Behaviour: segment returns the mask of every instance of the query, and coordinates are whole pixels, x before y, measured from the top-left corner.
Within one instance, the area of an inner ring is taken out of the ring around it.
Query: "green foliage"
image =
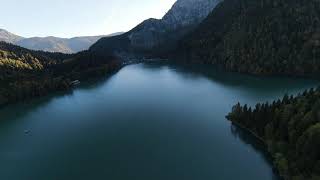
[[[180,43],[178,50],[179,54],[186,60],[219,65],[228,70],[256,74],[281,74],[299,76],[319,76],[320,72],[320,1],[316,0],[310,0],[306,1],[298,0],[224,0],[195,31],[184,38]]]
[[[296,97],[290,97],[286,95],[282,100],[275,101],[271,104],[257,104],[255,108],[251,113],[246,105],[242,106],[239,104],[235,105],[227,118],[233,122],[242,126],[248,129],[261,138],[265,143],[269,152],[273,155],[275,167],[276,167],[284,178],[289,180],[293,179],[310,180],[319,178],[320,174],[320,98],[320,87],[316,90],[312,89],[301,94]]]
[[[72,55],[67,55],[59,53],[52,53],[37,51],[33,51],[13,45],[2,42],[0,42],[0,106],[13,102],[26,99],[45,95],[53,91],[62,90],[66,90],[71,88],[70,82],[73,80],[79,80],[94,76],[106,74],[111,72],[119,68],[121,64],[111,56],[103,55],[105,56],[99,56],[87,51]]]
[[[288,165],[288,160],[280,153],[276,153],[276,155],[274,157],[275,160],[274,161],[275,166],[276,166],[279,171],[283,176],[288,177],[288,175],[286,174],[288,171],[289,166]]]

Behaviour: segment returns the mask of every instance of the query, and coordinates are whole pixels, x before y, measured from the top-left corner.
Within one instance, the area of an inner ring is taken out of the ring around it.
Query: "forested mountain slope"
[[[320,1],[315,0],[223,0],[201,25],[192,33],[186,36],[180,43],[178,50],[177,50],[182,60],[214,64],[221,66],[228,70],[233,71],[257,74],[280,74],[300,76],[304,76],[308,75],[319,76],[320,68]]]
[[[9,77],[15,78],[20,75],[24,73],[33,73],[42,71],[49,68],[51,66],[61,63],[65,59],[71,58],[74,55],[68,55],[60,53],[49,53],[38,51],[34,51],[30,50],[14,45],[3,42],[0,42],[0,80],[8,80]]]
[[[242,106],[239,104],[235,106],[227,118],[236,124],[241,126],[247,129],[264,141],[268,150],[274,158],[274,164],[282,176],[287,180],[316,180],[320,179],[320,87],[316,90],[312,89],[301,94],[296,97],[286,95],[282,100],[279,100],[272,103],[259,104],[258,103],[254,109],[246,105]]]
[[[32,97],[45,95],[52,91],[69,89],[72,81],[111,72],[119,68],[122,65],[116,59],[108,55],[102,56],[98,56],[87,51],[76,54],[51,53],[39,51],[33,51],[10,44],[4,42],[0,42],[0,105],[2,105]]]

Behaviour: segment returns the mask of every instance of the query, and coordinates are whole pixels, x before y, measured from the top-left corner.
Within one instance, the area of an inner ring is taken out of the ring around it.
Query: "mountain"
[[[166,26],[171,29],[177,29],[183,27],[190,26],[197,26],[202,20],[206,18],[209,13],[214,9],[217,4],[221,2],[222,1],[214,0],[178,0],[173,6],[165,15],[161,20],[162,23]]]
[[[199,26],[196,30],[189,34],[179,43],[179,47],[176,51],[182,59],[195,62],[214,64],[222,67],[228,70],[233,71],[256,74],[271,74],[301,76],[312,76],[319,77],[320,73],[320,1],[316,0],[300,1],[302,0],[223,0],[215,9]]]
[[[23,37],[13,34],[3,29],[0,29],[0,41],[2,41],[10,43],[15,43],[20,40],[24,38]]]
[[[178,0],[162,19],[150,19],[146,20],[128,32],[119,36],[107,37],[101,39],[90,48],[90,50],[99,53],[106,53],[104,52],[114,53],[121,56],[122,53],[143,53],[160,50],[169,49],[175,46],[175,43],[183,36],[195,28],[214,8],[221,0]]]
[[[257,104],[254,109],[246,105],[242,106],[238,104],[234,107],[232,112],[226,117],[230,120],[237,126],[241,127],[248,130],[264,142],[266,149],[273,157],[275,166],[285,180],[314,180],[319,179],[320,175],[320,86],[317,90],[312,89],[301,94],[296,97],[286,95],[280,100],[272,102],[274,103]]]
[[[0,42],[0,106],[10,103],[26,99],[27,98],[41,96],[48,94],[50,92],[60,90],[65,90],[71,88],[71,82],[74,80],[80,80],[99,75],[103,75],[114,71],[121,67],[121,63],[113,57],[106,54],[103,56],[98,56],[87,51],[83,51],[76,54],[70,54],[54,53],[30,50],[28,49],[4,42]]]
[[[71,58],[73,56],[68,54],[56,53],[50,53],[38,51],[29,50],[15,45],[3,42],[0,42],[0,80],[7,80],[11,78],[17,78],[20,74],[25,73],[27,74],[41,71],[53,65],[61,63],[65,59]],[[20,78],[23,76],[19,77]]]
[[[36,50],[41,50],[51,52],[73,53],[79,52],[87,49],[99,39],[103,37],[104,36],[96,36],[94,37],[80,37],[68,39],[63,38],[51,37],[40,37],[26,38],[19,41],[14,44],[16,44],[22,47],[23,47]]]
[[[13,34],[5,30],[1,29],[0,30],[0,41],[4,41],[6,42],[15,44],[20,46],[23,47],[34,50],[39,50],[43,51],[54,52],[69,53],[69,54],[78,52],[89,49],[89,47],[100,39],[100,38],[108,36],[112,36],[121,34],[123,33],[116,33],[104,36],[88,36],[69,38],[65,38],[51,37],[53,36],[47,37],[38,37],[26,38],[19,36]]]

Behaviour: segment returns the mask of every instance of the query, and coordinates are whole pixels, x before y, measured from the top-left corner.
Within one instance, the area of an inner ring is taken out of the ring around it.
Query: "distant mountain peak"
[[[0,28],[0,41],[8,42],[9,43],[13,43],[13,44],[22,39],[24,38],[20,36],[19,36],[9,32],[9,31]]]
[[[173,26],[173,28],[176,28],[180,26],[185,26],[192,25],[200,23],[203,19],[207,17],[210,12],[215,8],[217,4],[221,2],[223,0],[177,0],[176,2],[168,12],[162,19],[163,23],[167,24],[165,25]]]
[[[118,35],[121,33],[120,32],[104,36],[105,35],[99,36],[88,36],[69,38],[61,38],[52,36],[42,37],[37,37],[25,38],[14,34],[4,29],[0,29],[0,41],[2,41],[13,44],[18,45],[22,47],[34,50],[39,50],[51,52],[71,53],[75,53],[81,51],[86,50],[93,44],[101,38],[103,37],[110,36]]]
[[[104,54],[106,51],[117,54],[128,54],[127,52],[131,53],[136,54],[140,52],[149,52],[154,50],[165,45],[167,49],[168,48],[173,47],[180,38],[193,29],[206,18],[211,11],[215,8],[217,4],[223,0],[177,0],[175,4],[171,8],[162,19],[155,19],[151,18],[144,21],[128,32],[118,37],[107,38],[103,38],[93,45],[90,49],[94,51],[98,51]]]

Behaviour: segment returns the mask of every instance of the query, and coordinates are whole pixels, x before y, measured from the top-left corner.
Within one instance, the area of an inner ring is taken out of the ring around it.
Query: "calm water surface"
[[[90,179],[99,180],[248,180],[274,180],[278,179],[265,155],[255,140],[242,131],[232,126],[224,117],[238,101],[252,105],[258,102],[276,99],[286,93],[296,93],[307,88],[314,87],[319,82],[309,80],[288,78],[265,78],[222,72],[210,67],[201,66],[197,67],[170,65],[163,63],[147,63],[127,66],[111,77],[83,84],[71,93],[64,93],[15,105],[0,109],[0,180],[86,180]],[[29,130],[30,134],[25,134],[24,130]]]

